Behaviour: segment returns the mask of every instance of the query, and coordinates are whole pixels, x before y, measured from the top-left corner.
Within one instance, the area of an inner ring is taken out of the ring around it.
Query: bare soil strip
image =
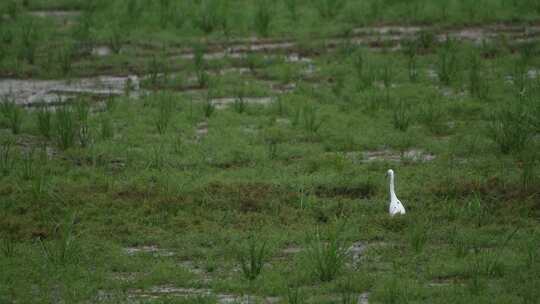
[[[72,80],[33,80],[11,79],[4,79],[0,80],[0,97],[8,98],[21,105],[46,104],[51,104],[62,103],[74,96],[79,95],[86,95],[104,97],[115,95],[123,95],[126,91],[126,86],[131,86],[133,92],[137,92],[139,88],[139,81],[138,77],[134,75],[124,77],[116,76],[102,76],[90,78],[84,78]]]

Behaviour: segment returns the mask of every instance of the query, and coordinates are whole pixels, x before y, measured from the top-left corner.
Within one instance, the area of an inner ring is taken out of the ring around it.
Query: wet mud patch
[[[79,16],[81,16],[82,12],[74,10],[73,11],[57,10],[37,10],[33,11],[30,11],[27,13],[31,16],[41,18],[47,18],[55,20],[57,22],[65,24],[70,23],[70,24],[74,23]]]
[[[132,282],[138,279],[139,273],[131,272],[116,272],[114,273],[113,274],[113,278],[116,280],[123,282]]]
[[[28,12],[29,15],[37,18],[41,18],[49,20],[58,24],[65,27],[72,27],[76,25],[78,19],[82,13],[81,11],[73,10],[34,10]]]
[[[270,97],[264,96],[266,97],[245,97],[241,99],[241,100],[235,97],[227,97],[215,98],[211,99],[212,104],[218,109],[223,109],[227,107],[231,106],[238,102],[243,102],[246,104],[267,105],[272,103],[277,99],[274,97]]]
[[[463,277],[457,276],[439,276],[441,277],[436,277],[431,280],[428,284],[429,287],[445,287],[458,285],[462,285],[465,280]]]
[[[369,297],[370,293],[369,292],[365,292],[361,294],[358,297],[357,303],[360,304],[369,304]]]
[[[409,35],[413,35],[418,33],[424,28],[419,26],[410,26],[388,25],[384,25],[376,27],[362,27],[356,28],[352,31],[354,35],[362,36],[377,35],[394,35],[398,36]]]
[[[59,150],[55,146],[48,144],[47,140],[39,136],[32,135],[28,134],[18,134],[15,138],[14,144],[12,152],[15,153],[26,153],[33,152],[35,156],[41,155],[47,157],[47,159],[51,159],[61,154]],[[0,138],[6,138],[12,135],[12,132],[5,129],[0,129]],[[0,143],[2,142],[0,139]]]
[[[385,40],[394,40],[399,41],[409,39],[414,36],[418,35],[423,32],[428,33],[432,33],[437,41],[444,41],[448,37],[459,40],[466,40],[480,43],[484,40],[496,39],[504,34],[509,40],[518,40],[527,37],[533,37],[540,34],[540,26],[536,25],[519,25],[489,24],[491,25],[479,26],[456,27],[450,28],[440,28],[433,26],[403,26],[395,25],[372,27],[364,27],[352,29],[353,35],[357,37],[379,37]]]
[[[208,135],[209,129],[208,123],[207,121],[203,121],[201,122],[200,122],[196,125],[195,134],[196,139],[199,141],[201,140]]]
[[[150,245],[152,246],[131,247],[127,247],[123,249],[125,254],[129,256],[133,256],[142,254],[151,255],[155,257],[170,257],[175,255],[175,252],[162,249],[154,245]]]
[[[147,300],[164,298],[168,297],[189,298],[210,298],[215,299],[219,304],[240,303],[263,303],[272,304],[281,302],[281,298],[275,297],[266,297],[247,295],[239,295],[215,292],[210,289],[196,288],[185,288],[165,285],[163,286],[155,286],[148,289],[137,289],[129,291],[129,297],[133,300],[139,299],[142,300]]]
[[[218,60],[227,58],[230,59],[242,59],[246,57],[246,54],[240,53],[231,53],[228,51],[215,51],[213,52],[204,54],[203,57],[204,60]],[[192,53],[183,53],[183,54],[171,57],[174,59],[193,60],[196,56]]]
[[[388,149],[383,150],[376,150],[360,152],[350,152],[346,153],[347,157],[354,161],[365,163],[380,161],[403,162],[429,162],[434,160],[437,158],[434,154],[418,149],[411,149],[401,152]]]
[[[252,165],[252,162],[248,160],[240,160],[236,161],[232,161],[216,162],[212,162],[211,165],[216,168],[223,169],[237,169],[245,167]]]
[[[271,184],[257,183],[236,183],[232,184],[216,183],[210,183],[202,192],[207,194],[209,202],[217,208],[224,208],[230,211],[231,207],[244,213],[253,212],[261,212],[274,210],[275,205],[269,202],[276,201],[286,204],[296,200],[298,193],[287,192]]]
[[[349,247],[348,252],[351,256],[353,265],[354,265],[358,264],[362,256],[365,252],[368,247],[367,243],[362,241],[358,241],[356,242],[355,242]]]
[[[286,255],[296,254],[300,253],[304,251],[304,249],[303,247],[291,245],[291,246],[286,247],[285,249],[281,250],[281,254]]]
[[[29,106],[39,104],[50,104],[63,103],[75,96],[82,95],[101,97],[104,98],[113,95],[122,95],[131,90],[135,96],[139,88],[139,81],[138,77],[134,75],[124,77],[110,76],[103,76],[91,78],[85,78],[70,80],[35,80],[13,79],[0,79],[0,96],[5,96],[13,100],[17,104]]]
[[[464,97],[465,97],[466,93],[464,90],[451,88],[449,87],[439,87],[438,89],[442,96],[452,99],[460,99]]]
[[[350,37],[339,36],[315,38],[325,45],[326,50],[333,49],[347,42],[360,45],[365,45],[373,49],[380,49],[399,50],[403,41],[412,39],[423,32],[432,33],[435,42],[445,41],[448,37],[462,41],[470,41],[476,44],[497,39],[503,35],[509,40],[517,42],[530,40],[540,35],[540,26],[520,26],[495,24],[483,26],[452,28],[440,28],[433,26],[386,26],[354,28]],[[289,39],[277,40],[252,38],[237,40],[227,44],[211,44],[204,57],[207,60],[230,58],[244,58],[248,53],[285,54],[287,62],[312,62],[311,58],[299,55],[311,54],[316,55],[321,51],[303,49],[298,42]],[[194,57],[193,49],[184,49],[177,58],[192,60]]]
[[[356,294],[331,294],[327,295],[319,296],[315,299],[312,300],[308,298],[307,303],[348,303],[365,304],[369,304],[369,298],[370,292],[365,292],[360,294],[354,293]]]
[[[95,46],[91,51],[91,55],[98,57],[103,57],[110,56],[113,52],[111,48],[107,46]]]
[[[452,182],[443,182],[431,186],[430,192],[440,197],[447,197],[460,198],[462,199],[473,196],[479,196],[482,200],[482,201],[490,204],[490,208],[494,211],[500,208],[504,208],[509,207],[507,202],[512,202],[516,200],[524,200],[538,194],[537,188],[526,190],[519,186],[510,186],[499,177],[497,176],[493,176],[482,180],[467,180],[462,178],[454,177]]]
[[[322,52],[333,49],[347,43],[365,45],[373,49],[400,50],[402,41],[416,37],[422,32],[431,32],[434,36],[434,42],[442,42],[448,37],[459,40],[465,40],[479,43],[485,40],[496,40],[502,35],[512,42],[526,41],[536,38],[540,35],[540,26],[536,25],[527,26],[501,25],[496,24],[484,26],[442,29],[431,26],[392,26],[366,27],[353,29],[351,35],[346,37],[340,36],[314,38],[324,46]],[[289,39],[276,40],[268,39],[249,38],[236,40],[229,43],[219,42],[209,44],[207,52],[203,57],[207,60],[217,60],[226,58],[243,60],[249,53],[257,53],[264,54],[268,58],[275,56],[284,56],[285,62],[312,65],[313,59],[307,55],[317,56],[321,54],[321,49],[304,47],[299,42]],[[74,18],[81,12],[77,11],[35,11],[31,14],[42,16],[57,16],[54,18]],[[192,48],[181,48],[166,56],[171,60],[178,59],[193,60],[194,52]],[[97,57],[110,56],[111,50],[106,46],[97,46],[90,52]],[[149,47],[143,43],[137,45],[142,48]],[[148,57],[150,53],[141,56]],[[110,70],[109,66],[104,70]]]
[[[371,197],[376,193],[376,187],[373,183],[365,182],[358,185],[352,186],[339,185],[335,186],[331,185],[320,185],[315,188],[315,195],[319,197],[326,198],[345,198],[354,200],[355,199],[363,199]]]
[[[196,264],[196,263],[192,261],[187,260],[179,263],[180,266],[186,269],[192,273],[197,275],[201,275],[205,273],[204,269],[203,269]]]
[[[351,257],[352,265],[356,265],[360,260],[362,256],[368,248],[370,244],[366,242],[362,241],[353,242],[347,250],[347,254]],[[284,259],[292,255],[300,254],[307,250],[303,247],[298,245],[290,245],[280,251],[278,258]]]
[[[72,162],[76,166],[101,166],[106,169],[113,172],[117,172],[122,170],[126,168],[127,164],[127,160],[120,158],[114,158],[101,153],[96,153],[93,157],[87,156],[62,156],[62,159]]]
[[[63,20],[68,19],[75,19],[81,16],[82,12],[77,10],[35,10],[27,12],[29,15],[42,18],[54,18]]]

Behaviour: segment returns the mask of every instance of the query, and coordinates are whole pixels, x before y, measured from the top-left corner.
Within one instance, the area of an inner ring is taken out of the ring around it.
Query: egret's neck
[[[394,182],[394,174],[390,174],[390,181],[389,185],[390,197],[391,200],[397,200],[397,197],[395,193]]]

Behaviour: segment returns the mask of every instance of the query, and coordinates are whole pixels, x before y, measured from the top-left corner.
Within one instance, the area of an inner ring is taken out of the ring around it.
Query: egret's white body
[[[406,212],[404,207],[397,197],[395,193],[394,184],[394,172],[391,168],[387,171],[387,175],[388,175],[390,180],[389,183],[390,198],[389,213],[392,217],[393,216],[397,214],[405,214]]]

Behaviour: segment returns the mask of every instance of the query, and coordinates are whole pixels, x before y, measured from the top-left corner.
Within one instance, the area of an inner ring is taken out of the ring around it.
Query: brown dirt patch
[[[231,207],[245,213],[252,212],[259,212],[268,211],[271,206],[270,202],[274,200],[279,200],[281,204],[292,200],[298,195],[295,193],[290,193],[283,190],[274,185],[261,183],[235,183],[231,184],[217,183],[210,183],[204,190],[212,205],[218,208],[225,208],[229,209]]]

